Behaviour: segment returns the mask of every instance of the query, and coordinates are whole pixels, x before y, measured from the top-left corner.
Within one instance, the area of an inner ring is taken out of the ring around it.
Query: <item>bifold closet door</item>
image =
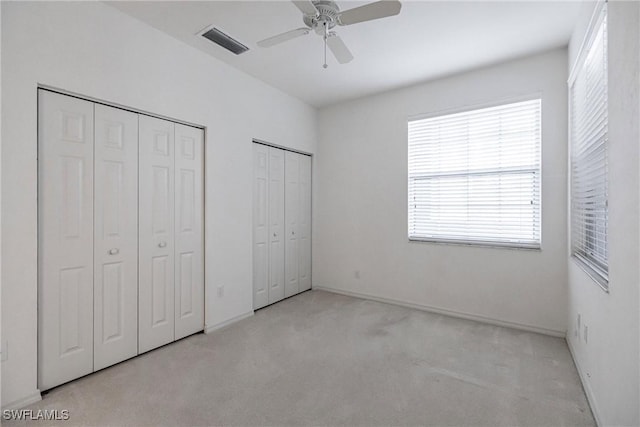
[[[287,151],[285,154],[285,296],[288,297],[299,293],[299,244],[300,232],[299,227],[300,203],[299,167],[301,155],[296,153]]]
[[[253,152],[254,175],[253,204],[253,230],[254,252],[253,258],[254,310],[278,301],[284,298],[284,177],[285,150],[254,143]]]
[[[268,281],[269,267],[268,240],[268,169],[269,147],[258,144],[253,144],[253,263],[254,310],[269,305]]]
[[[254,310],[311,288],[311,157],[261,144],[254,143],[253,152],[254,175],[253,180],[253,262]]]
[[[138,349],[140,353],[150,350],[173,341],[175,320],[174,265],[175,248],[174,243],[174,187],[175,179],[174,156],[175,123],[139,114],[139,314],[139,332]]]
[[[94,273],[93,250],[94,227],[93,223],[94,105],[90,102],[41,90],[38,95],[39,122],[38,143],[39,158],[38,213],[39,241],[38,247],[39,281],[38,303],[39,309],[38,324],[39,328],[38,341],[38,381],[40,389],[45,390],[89,373],[93,371],[93,285]]]
[[[94,370],[98,370],[137,355],[138,343],[138,115],[124,110],[95,104],[95,123],[94,206],[95,210],[94,239]]]
[[[176,203],[175,218],[175,340],[202,330],[204,326],[204,244],[203,204],[204,200],[203,185],[203,156],[204,130],[176,123],[175,128],[175,199]]]
[[[284,181],[285,175],[285,150],[269,147],[269,190],[268,203],[269,225],[268,230],[269,252],[269,305],[281,300],[285,297],[284,286],[285,274],[284,257],[285,253],[284,240],[284,232],[285,224],[284,207],[285,185]]]
[[[38,95],[38,385],[41,390],[48,389],[204,329],[204,130],[40,89]]]
[[[312,202],[311,195],[311,156],[303,155],[299,155],[299,202],[300,202],[298,222],[299,237],[298,242],[298,261],[299,291],[302,292],[311,289],[311,206]]]

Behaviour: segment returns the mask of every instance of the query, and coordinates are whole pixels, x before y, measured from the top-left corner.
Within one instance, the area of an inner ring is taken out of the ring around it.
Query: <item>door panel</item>
[[[125,336],[124,325],[125,299],[124,272],[123,263],[117,262],[103,265],[101,282],[102,280],[102,304],[103,312],[100,318],[94,320],[94,329],[99,322],[103,325],[98,331],[94,330],[94,337],[98,336],[98,332],[102,337],[97,345],[111,343],[123,340]],[[137,324],[133,342],[137,345]],[[98,351],[95,346],[95,359],[98,359]],[[94,362],[95,369],[100,369],[99,365]],[[132,355],[137,354],[137,348],[134,348]],[[135,313],[137,318],[137,306]],[[97,294],[98,289],[94,290]]]
[[[62,204],[61,208],[62,234],[63,238],[68,239],[77,238],[81,237],[83,209],[84,209],[83,198],[83,177],[84,173],[83,169],[87,167],[87,160],[80,157],[62,155],[60,158],[62,169],[61,174]]]
[[[274,303],[284,298],[285,267],[284,258],[285,252],[284,237],[284,193],[285,163],[284,165],[285,150],[269,147],[269,209],[269,229],[268,234],[269,242],[269,304]]]
[[[269,230],[268,215],[268,174],[269,148],[260,144],[253,144],[253,262],[254,310],[269,305],[269,258],[268,235]]]
[[[299,188],[299,154],[287,151],[285,154],[285,239],[285,297],[291,296],[299,292],[298,254],[299,248],[299,210],[300,206],[299,197],[300,193]]]
[[[179,339],[204,329],[204,202],[203,182],[204,130],[176,123],[175,128],[175,152],[176,214],[174,226],[175,232],[175,305],[175,339]]]
[[[47,91],[39,90],[38,95],[38,154],[39,161],[38,186],[38,256],[39,270],[38,293],[39,314],[38,319],[38,386],[42,391],[89,373],[93,370],[93,198],[94,112],[93,103]]]
[[[161,327],[168,324],[168,311],[167,309],[170,304],[168,302],[169,284],[168,283],[170,278],[168,273],[170,260],[167,255],[153,257],[152,262],[151,297],[152,305],[152,327]]]
[[[180,272],[179,283],[184,284],[188,284],[191,286],[180,286],[179,303],[176,305],[179,318],[185,318],[194,314],[194,304],[202,302],[198,298],[198,301],[194,301],[194,286],[191,285],[194,283],[194,253],[181,253],[179,261],[179,268]]]
[[[83,350],[82,341],[82,334],[81,330],[82,322],[81,306],[84,274],[83,276],[84,268],[70,268],[60,270],[60,355],[66,356],[75,352]]]
[[[311,156],[299,155],[299,187],[300,191],[299,226],[299,260],[298,264],[299,268],[299,292],[311,289]]]
[[[138,336],[138,115],[124,110],[95,104],[95,187],[94,279],[94,369],[98,370],[136,355]]]
[[[174,231],[174,123],[139,114],[139,278],[139,297],[138,312],[139,330],[138,351],[141,353],[168,343],[174,340],[174,326],[175,322],[174,309],[174,256],[175,252]]]

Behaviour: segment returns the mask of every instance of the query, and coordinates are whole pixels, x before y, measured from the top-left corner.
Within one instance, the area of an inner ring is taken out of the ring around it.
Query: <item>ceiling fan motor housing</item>
[[[328,0],[316,0],[312,2],[318,11],[318,15],[304,15],[303,18],[304,23],[319,34],[324,34],[325,30],[325,24],[328,29],[334,28],[337,24],[338,14],[341,12],[338,6],[334,1]]]

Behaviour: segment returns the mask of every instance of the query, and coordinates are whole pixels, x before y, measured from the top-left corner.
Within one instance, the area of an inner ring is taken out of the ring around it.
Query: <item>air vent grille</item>
[[[202,36],[228,50],[237,55],[247,51],[249,48],[216,28],[212,28],[202,34]]]

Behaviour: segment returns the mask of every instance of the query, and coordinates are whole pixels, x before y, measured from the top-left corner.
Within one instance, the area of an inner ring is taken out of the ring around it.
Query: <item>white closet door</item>
[[[253,256],[253,275],[254,297],[254,310],[269,305],[269,296],[268,283],[269,279],[268,228],[268,174],[269,148],[260,144],[253,144]]]
[[[174,159],[174,123],[139,114],[139,298],[139,353],[144,352],[168,343],[174,340],[174,323],[175,319],[174,298]]]
[[[203,182],[203,156],[204,130],[176,123],[175,128],[175,185],[176,189],[175,198],[176,203],[175,216],[175,338],[176,340],[204,329],[204,271]]]
[[[39,94],[39,210],[38,214],[39,228],[39,314],[38,319],[39,331],[38,384],[42,391],[92,372],[93,368],[93,158],[94,151],[93,103],[41,90]]]
[[[299,238],[298,242],[299,248],[299,291],[302,292],[311,289],[311,157],[306,155],[299,155],[299,181],[300,199],[299,216],[298,220],[299,224]]]
[[[299,210],[300,206],[299,175],[299,154],[287,151],[285,154],[285,254],[285,298],[299,293],[299,270],[298,266],[299,254]]]
[[[98,370],[136,355],[138,350],[138,145],[138,114],[97,104],[95,108],[95,172],[94,185],[95,191],[94,246],[94,370]]]
[[[285,235],[284,230],[285,226],[284,222],[285,164],[285,150],[269,147],[269,188],[268,193],[269,228],[268,232],[269,246],[269,283],[268,298],[269,304],[276,302],[284,298],[285,269],[284,264],[285,247],[284,242]]]

